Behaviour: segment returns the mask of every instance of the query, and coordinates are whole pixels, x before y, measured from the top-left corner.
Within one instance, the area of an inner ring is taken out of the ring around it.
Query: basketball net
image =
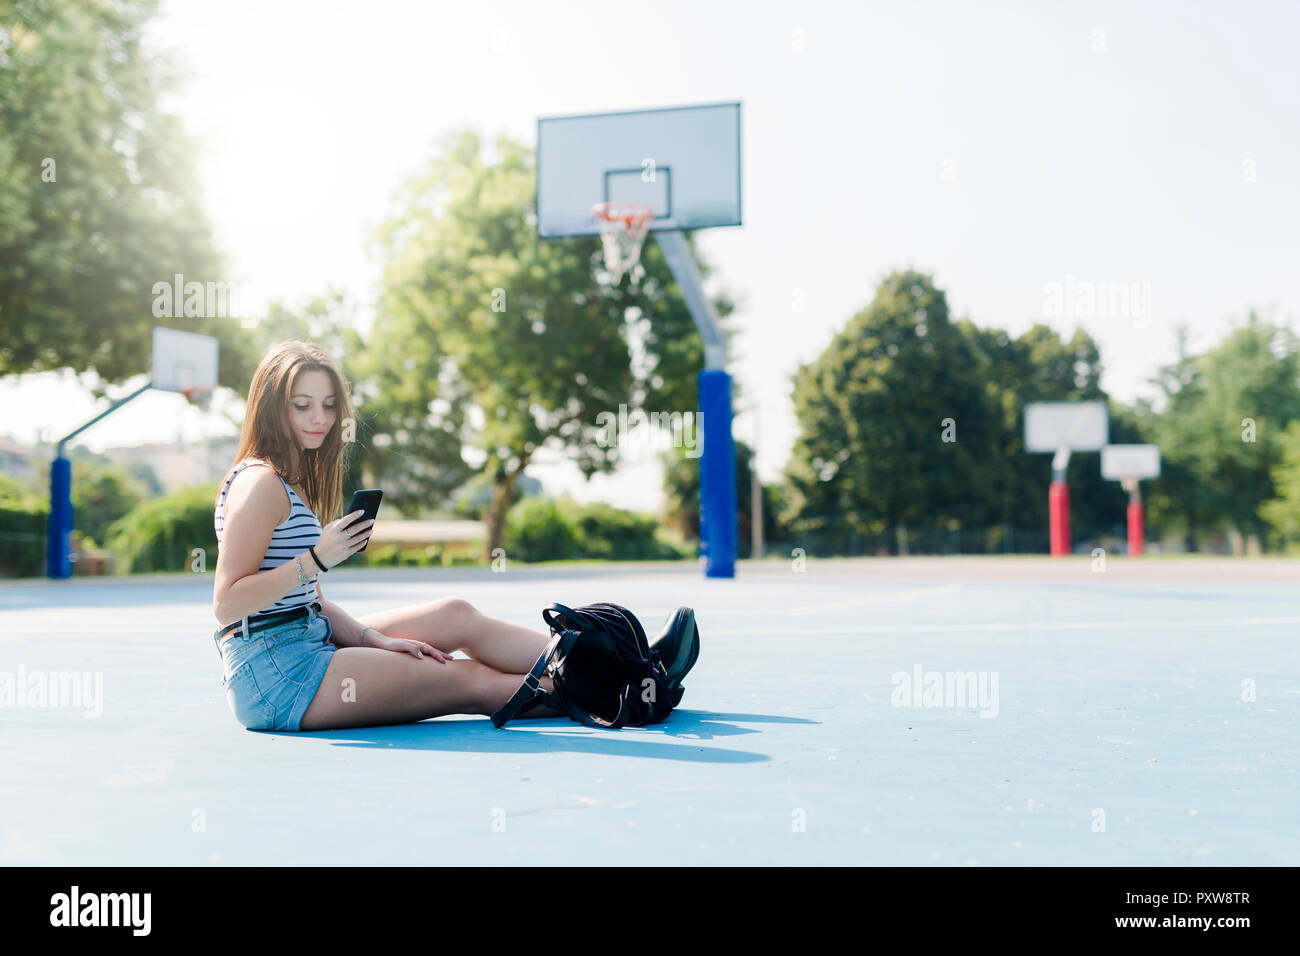
[[[205,389],[189,388],[179,391],[189,402],[201,410],[207,412],[210,408],[215,389]]]
[[[638,265],[643,243],[654,215],[653,208],[642,203],[597,203],[592,209],[601,233],[605,266],[613,275],[615,285],[619,282],[624,274]],[[639,267],[633,277],[634,282],[642,271]]]
[[[194,386],[195,374],[195,367],[190,361],[176,360],[173,366],[173,378],[177,385],[176,391],[185,397],[187,401],[203,411],[209,410],[215,389],[211,387]]]

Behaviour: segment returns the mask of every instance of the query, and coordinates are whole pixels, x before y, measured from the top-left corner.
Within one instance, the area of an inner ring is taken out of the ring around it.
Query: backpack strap
[[[493,726],[499,729],[506,723],[527,709],[532,709],[539,697],[552,707],[553,696],[540,687],[540,677],[544,674],[552,659],[558,651],[567,652],[577,637],[576,633],[562,631],[555,634],[543,650],[538,659],[515,693],[506,703],[491,715]]]
[[[593,622],[588,616],[556,602],[552,602],[543,609],[542,614],[544,621],[552,631],[561,631],[567,629],[560,624],[557,624],[555,618],[560,618],[579,629],[600,630],[600,626],[597,622]]]

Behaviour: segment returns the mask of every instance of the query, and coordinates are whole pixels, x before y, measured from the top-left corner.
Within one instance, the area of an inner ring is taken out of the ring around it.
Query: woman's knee
[[[446,597],[433,602],[429,607],[429,611],[436,621],[445,625],[463,623],[472,619],[479,613],[475,607],[467,601],[458,597]]]
[[[434,628],[453,637],[454,641],[459,645],[456,649],[467,650],[478,634],[477,622],[481,616],[479,611],[465,599],[450,596],[433,603],[431,613],[434,619]]]

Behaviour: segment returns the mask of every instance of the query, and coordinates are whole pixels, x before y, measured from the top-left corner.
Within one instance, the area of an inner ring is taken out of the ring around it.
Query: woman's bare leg
[[[500,672],[514,674],[525,674],[530,671],[550,639],[551,635],[483,614],[467,601],[452,597],[428,603],[381,611],[358,619],[364,624],[373,626],[385,634],[425,642],[447,653],[459,650]]]
[[[491,714],[508,700],[527,676],[522,673],[502,673],[479,661],[455,659],[446,663],[376,648],[346,647],[336,651],[300,726],[305,731],[407,723],[450,714]],[[524,716],[557,716],[547,708],[539,707]],[[539,683],[548,691],[552,689],[550,679],[544,676]]]

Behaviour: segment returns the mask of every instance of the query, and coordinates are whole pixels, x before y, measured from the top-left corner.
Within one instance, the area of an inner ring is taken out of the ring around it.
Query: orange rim
[[[653,208],[647,205],[637,203],[617,202],[601,202],[592,207],[593,216],[611,222],[623,222],[629,229],[647,222],[655,217]]]

